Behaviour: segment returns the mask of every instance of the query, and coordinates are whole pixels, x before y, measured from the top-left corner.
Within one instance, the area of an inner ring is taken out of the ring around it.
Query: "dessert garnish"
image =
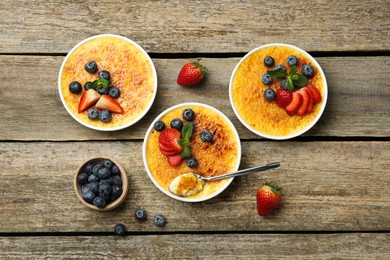
[[[263,186],[259,188],[256,195],[257,205],[257,209],[258,213],[260,216],[264,216],[269,214],[280,204],[281,198],[280,188],[275,185],[271,183],[266,182]]]
[[[287,76],[286,81],[287,88],[290,92],[291,91],[293,90],[295,86],[300,87],[306,86],[308,84],[308,80],[304,75],[297,73],[297,67],[293,65],[287,75],[286,70],[283,70],[283,68],[280,68],[272,70],[268,70],[266,74],[262,75],[269,75],[273,78],[284,78]]]
[[[200,59],[198,59],[195,61],[186,63],[182,68],[180,72],[179,73],[177,80],[177,84],[183,86],[193,86],[197,85],[203,81],[205,74],[207,71],[206,67],[199,63]]]

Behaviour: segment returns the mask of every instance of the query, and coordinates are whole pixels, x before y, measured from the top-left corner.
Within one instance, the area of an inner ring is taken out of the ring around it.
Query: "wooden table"
[[[76,1],[67,5],[64,1],[19,1],[3,0],[0,4],[0,106],[1,110],[0,133],[0,258],[73,258],[80,257],[113,259],[118,257],[159,258],[313,258],[390,258],[390,4],[388,0],[368,1],[261,1],[220,1],[218,5],[210,1],[132,1],[124,4],[114,1]],[[146,129],[157,115],[170,106],[187,101],[200,101],[217,107],[232,120],[240,134],[243,151],[241,169],[278,160],[282,165],[280,170],[238,178],[219,196],[206,202],[191,204],[176,201],[162,194],[148,178],[142,162],[141,148]],[[145,48],[155,63],[159,81],[157,97],[150,112],[137,124],[125,130],[107,133],[91,130],[79,124],[68,115],[59,98],[57,80],[60,65],[68,51],[81,40],[99,33],[115,33],[131,38]],[[329,84],[329,97],[326,109],[318,124],[303,136],[287,141],[272,141],[260,138],[244,128],[233,113],[228,97],[228,84],[234,65],[250,50],[260,45],[273,42],[291,43],[308,51],[316,58],[324,70]],[[120,161],[128,172],[130,192],[124,204],[115,210],[103,213],[90,210],[79,202],[72,188],[72,173],[79,163],[92,155],[107,155]],[[280,209],[268,217],[257,216],[255,193],[264,180],[273,180],[284,189],[284,197]],[[178,72],[185,62],[200,56],[210,71],[206,82],[197,88],[182,88],[175,83]],[[150,216],[148,222],[140,223],[132,217],[137,207],[144,207]],[[158,213],[164,214],[169,221],[165,228],[154,227],[152,217]],[[116,223],[123,223],[129,231],[125,237],[114,236],[113,230]]]

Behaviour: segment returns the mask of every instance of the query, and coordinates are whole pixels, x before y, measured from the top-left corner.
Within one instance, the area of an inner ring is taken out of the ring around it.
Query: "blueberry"
[[[104,110],[100,111],[99,115],[99,119],[103,122],[109,122],[111,120],[112,116],[110,111],[108,110]]]
[[[120,88],[114,87],[110,87],[108,91],[108,93],[111,97],[116,98],[118,98],[119,97],[121,93],[119,89]]]
[[[95,73],[98,69],[96,62],[92,61],[90,61],[84,65],[85,70],[90,73]]]
[[[276,98],[276,94],[274,90],[270,88],[269,88],[265,90],[264,95],[265,99],[272,101],[273,100]]]
[[[157,214],[156,216],[155,214],[154,221],[154,225],[158,226],[159,227],[164,227],[166,224],[166,220],[165,216],[161,215],[162,214]]]
[[[189,158],[187,161],[187,166],[190,168],[196,168],[198,166],[198,162],[196,158],[192,157],[193,158]]]
[[[290,66],[296,66],[298,63],[298,58],[296,56],[292,55],[288,56],[287,60],[287,64]]]
[[[113,185],[112,188],[111,196],[111,200],[113,201],[119,198],[121,195],[123,191],[121,186],[117,185]]]
[[[209,131],[207,130],[203,130],[200,135],[201,140],[204,142],[212,142],[213,138],[213,134]]]
[[[286,71],[286,69],[283,65],[279,64],[280,65],[276,65],[274,68],[274,70],[277,70],[281,68],[285,73]]]
[[[106,179],[110,177],[111,177],[111,172],[109,168],[105,167],[101,167],[98,171],[97,175],[102,181],[102,179]]]
[[[98,93],[102,95],[105,94],[109,94],[109,89],[107,88],[101,87],[98,89]]]
[[[93,199],[93,203],[96,207],[100,208],[104,208],[106,205],[106,201],[102,196],[98,196]]]
[[[124,225],[122,224],[118,224],[116,225],[115,226],[114,231],[116,235],[125,235],[126,233],[126,229]]]
[[[105,159],[101,161],[101,166],[107,167],[107,168],[111,169],[113,165],[113,162],[112,161],[108,159]]]
[[[88,111],[88,118],[92,120],[94,120],[98,119],[99,115],[99,111],[95,108],[90,108]]]
[[[100,80],[101,79],[110,80],[110,73],[108,71],[104,70],[103,70],[101,71],[100,71],[98,76]]]
[[[120,173],[120,172],[119,168],[115,165],[113,165],[111,169],[111,173],[113,176],[121,174]]]
[[[77,181],[79,185],[83,185],[87,183],[88,179],[88,174],[84,172],[80,174],[77,177]]]
[[[274,64],[274,59],[270,56],[266,56],[264,59],[264,65],[268,67],[272,67]]]
[[[96,164],[92,169],[92,173],[95,175],[97,175],[99,170],[101,167],[101,165],[100,164]]]
[[[173,119],[170,123],[171,128],[172,128],[176,129],[180,131],[181,130],[183,126],[183,122],[180,119],[177,118]]]
[[[110,184],[106,182],[104,182],[100,184],[99,189],[99,195],[105,197],[109,196],[111,194],[112,188]]]
[[[92,163],[87,163],[87,164],[84,168],[84,172],[91,173],[92,173],[92,168],[93,170],[94,164]]]
[[[283,79],[280,83],[281,88],[285,90],[288,90],[287,83],[287,79]]]
[[[136,210],[134,214],[135,218],[139,221],[145,221],[147,218],[147,213],[145,209],[141,208],[140,208]]]
[[[98,194],[99,190],[99,183],[95,182],[91,182],[93,183],[88,183],[83,186],[82,187],[82,192],[86,192],[88,190],[92,191],[93,193]]]
[[[94,198],[96,197],[95,193],[90,190],[88,190],[84,192],[83,191],[82,196],[84,200],[85,201],[89,203],[93,203]]]
[[[123,182],[121,177],[118,175],[114,176],[113,177],[113,184],[116,185],[122,186]]]
[[[99,182],[99,178],[95,175],[93,174],[88,177],[88,182],[91,182],[89,183],[94,182]]]
[[[314,73],[314,69],[311,65],[307,64],[305,64],[301,69],[302,74],[307,77],[312,77]]]
[[[188,121],[192,121],[194,119],[195,115],[194,111],[191,109],[186,109],[184,110],[182,115],[184,120]]]
[[[75,82],[71,82],[69,85],[69,91],[72,93],[77,94],[81,92],[82,88],[81,84],[77,81],[73,81]]]
[[[154,128],[155,130],[159,132],[163,131],[165,128],[165,123],[161,121],[157,121],[156,123],[155,121]]]
[[[101,185],[105,183],[106,184],[111,185],[115,184],[114,183],[112,178],[114,177],[109,177],[111,178],[108,178],[100,180],[99,184]]]
[[[263,74],[265,75],[262,75],[261,79],[262,83],[266,85],[270,85],[271,84],[273,80],[271,76],[272,75],[267,74]]]

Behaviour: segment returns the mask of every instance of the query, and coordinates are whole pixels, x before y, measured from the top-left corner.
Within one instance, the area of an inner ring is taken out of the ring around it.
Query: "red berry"
[[[276,94],[276,102],[279,107],[284,108],[288,106],[291,102],[293,98],[292,92],[283,89],[279,89]]]
[[[268,183],[258,189],[256,197],[257,201],[257,207],[258,213],[260,216],[264,216],[269,214],[270,213],[276,208],[277,208],[281,200],[281,197],[280,188],[272,184]]]
[[[193,86],[198,84],[202,81],[207,70],[206,69],[203,65],[199,63],[199,60],[196,61],[187,63],[184,65],[179,73],[177,80],[177,84],[181,85],[182,86]]]

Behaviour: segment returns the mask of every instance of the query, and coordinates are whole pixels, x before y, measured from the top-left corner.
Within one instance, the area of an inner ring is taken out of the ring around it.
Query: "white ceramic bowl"
[[[156,180],[149,169],[146,157],[146,147],[149,136],[152,130],[154,125],[160,118],[168,113],[173,110],[178,108],[192,106],[199,106],[207,108],[215,112],[224,118],[233,131],[237,142],[238,151],[237,158],[238,163],[234,171],[238,171],[241,159],[241,146],[240,139],[238,133],[236,129],[230,120],[221,112],[215,108],[205,104],[201,103],[193,102],[188,103],[184,103],[173,106],[167,109],[157,116],[150,126],[145,136],[143,146],[143,160],[145,168],[149,177],[157,188],[161,191],[166,195],[177,200],[187,202],[199,202],[208,200],[218,195],[226,189],[230,184],[234,178],[228,179],[226,183],[220,189],[215,192],[204,197],[197,198],[193,198],[181,197],[174,194],[163,188]]]
[[[277,43],[271,43],[273,44],[268,44],[260,46],[252,50],[243,57],[234,68],[232,75],[230,79],[229,88],[229,92],[230,102],[235,113],[237,117],[245,127],[254,133],[262,137],[275,140],[284,140],[293,138],[303,134],[314,126],[320,118],[325,108],[327,101],[328,94],[328,90],[326,78],[324,73],[321,67],[315,59],[309,54],[305,51],[295,46],[287,44]],[[283,136],[275,136],[266,134],[257,130],[252,127],[241,117],[236,108],[233,100],[232,93],[233,81],[237,70],[244,61],[251,55],[258,50],[274,46],[283,46],[291,48],[296,50],[302,53],[315,65],[322,77],[324,82],[324,93],[323,93],[320,111],[316,117],[308,126],[301,130],[295,133],[289,135]]]
[[[151,107],[155,99],[157,91],[157,75],[155,67],[153,62],[150,57],[144,49],[139,45],[135,42],[125,37],[119,35],[111,34],[99,34],[101,35],[96,35],[88,38],[82,41],[72,48],[63,61],[59,72],[58,81],[59,94],[62,102],[64,106],[67,111],[76,121],[85,126],[92,129],[102,131],[114,131],[123,129],[128,127],[134,124],[144,117]],[[108,37],[106,36],[118,38],[126,41],[130,43],[140,50],[145,56],[149,62],[151,66],[153,71],[154,83],[154,92],[152,98],[149,103],[146,109],[136,118],[130,122],[116,127],[108,128],[98,127],[87,123],[82,120],[75,115],[69,108],[65,101],[62,93],[61,80],[62,74],[66,63],[73,52],[82,45],[87,42],[97,38],[104,37]]]

